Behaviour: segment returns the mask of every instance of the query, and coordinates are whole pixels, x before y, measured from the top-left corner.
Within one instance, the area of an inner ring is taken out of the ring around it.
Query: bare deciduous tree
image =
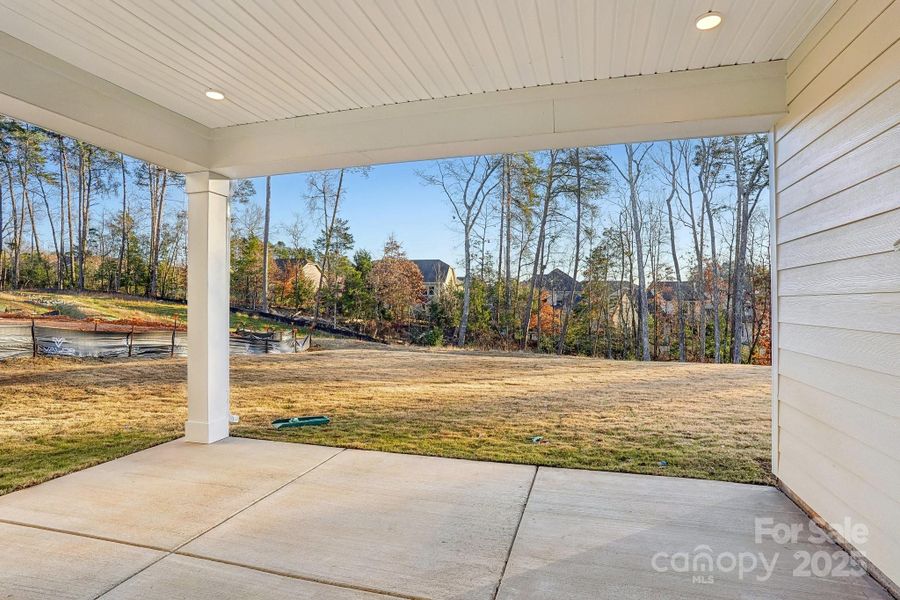
[[[750,225],[762,192],[768,188],[768,148],[765,136],[757,135],[745,137],[735,136],[731,138],[733,168],[736,194],[735,217],[735,233],[736,237],[731,288],[732,307],[731,312],[731,328],[732,334],[731,361],[736,364],[741,363],[741,355],[744,309],[745,288],[747,276],[746,267]]]
[[[635,255],[637,263],[638,285],[637,294],[638,300],[641,352],[642,360],[650,361],[649,336],[649,314],[647,300],[647,293],[645,267],[645,260],[641,228],[642,228],[641,211],[639,204],[640,187],[642,182],[644,161],[652,145],[641,145],[625,144],[626,162],[624,169],[610,158],[610,162],[620,174],[628,188],[629,201],[632,223],[632,233],[635,244]]]
[[[463,288],[463,302],[457,344],[461,348],[465,343],[471,299],[472,271],[472,244],[474,227],[488,199],[501,182],[494,174],[502,162],[497,156],[477,156],[472,158],[443,161],[438,161],[435,166],[436,173],[419,172],[419,176],[426,184],[435,186],[441,189],[463,231],[464,240],[464,262],[465,274]]]
[[[271,176],[267,176],[265,186],[265,198],[264,221],[263,237],[262,260],[262,278],[261,301],[261,310],[268,313],[269,307],[268,303],[269,289],[269,245],[271,198]]]

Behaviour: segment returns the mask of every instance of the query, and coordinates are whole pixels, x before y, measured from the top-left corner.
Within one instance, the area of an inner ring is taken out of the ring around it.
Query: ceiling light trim
[[[722,14],[716,11],[709,11],[697,17],[695,24],[696,28],[701,31],[708,31],[716,28],[720,26],[724,19]]]

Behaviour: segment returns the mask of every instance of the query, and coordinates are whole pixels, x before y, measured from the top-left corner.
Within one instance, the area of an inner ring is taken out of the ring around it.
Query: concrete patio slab
[[[0,599],[147,600],[277,599],[366,600],[401,598],[472,600],[680,599],[889,600],[887,593],[866,575],[854,575],[855,567],[834,544],[811,537],[806,516],[776,488],[718,482],[524,466],[234,439],[207,446],[173,442],[0,498]],[[795,540],[755,539],[759,518],[778,524],[803,526]],[[2,522],[12,516],[31,524]],[[812,558],[803,570],[802,554]],[[735,563],[715,562],[731,555]]]
[[[271,574],[237,566],[177,555],[170,555],[102,597],[102,600],[245,600],[249,599],[260,600],[391,600],[392,597]]]
[[[177,547],[336,454],[340,449],[233,438],[211,445],[192,444],[178,440],[0,497],[0,521],[32,525],[168,550]]]
[[[408,597],[491,599],[495,593],[535,471],[535,467],[348,450],[227,522],[185,546],[182,552],[324,581],[348,584]]]
[[[7,600],[35,600],[95,598],[163,556],[159,551],[33,528],[0,523],[0,598]]]
[[[849,565],[834,576],[805,576],[800,553],[824,553],[830,566],[838,569],[847,557],[836,545],[811,538],[807,517],[776,488],[674,478],[542,468],[538,473],[498,596],[502,600],[521,600],[545,598],[654,599],[736,598],[810,600],[890,599],[884,590],[867,576],[854,576]],[[756,519],[771,519],[771,523],[803,525],[795,541],[776,542],[768,534],[756,539]],[[708,569],[706,555],[715,562]]]

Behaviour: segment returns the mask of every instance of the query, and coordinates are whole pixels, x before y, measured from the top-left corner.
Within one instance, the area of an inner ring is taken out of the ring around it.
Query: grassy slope
[[[770,436],[769,369],[765,367],[660,363],[645,364],[584,359],[455,352],[410,351],[342,342],[342,349],[267,357],[232,357],[233,411],[242,417],[232,433],[248,437],[401,452],[570,467],[768,483]],[[179,436],[185,419],[185,361],[178,359],[115,361],[106,362],[41,359],[0,363],[0,494]],[[335,420],[327,427],[274,431],[268,423],[275,418],[304,414],[328,414]],[[535,435],[545,436],[546,444],[530,443]]]
[[[6,291],[0,293],[0,310],[39,314],[55,309],[62,315],[76,319],[118,320],[137,320],[158,323],[163,326],[170,326],[176,316],[179,323],[185,323],[187,318],[186,305],[178,303],[132,296],[89,292],[85,293],[57,292]],[[247,315],[232,313],[231,318],[231,329],[240,327],[249,329],[260,330],[267,328],[280,329],[290,329],[290,327],[280,323]]]

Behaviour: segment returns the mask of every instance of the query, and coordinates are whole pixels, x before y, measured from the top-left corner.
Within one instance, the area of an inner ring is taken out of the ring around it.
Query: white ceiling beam
[[[202,171],[209,160],[210,129],[93,75],[0,31],[0,113],[112,150],[122,152],[181,172]]]
[[[787,110],[785,98],[785,61],[537,87],[431,100],[213,129],[211,169],[228,176],[242,177],[488,153],[756,132],[766,130]]]

